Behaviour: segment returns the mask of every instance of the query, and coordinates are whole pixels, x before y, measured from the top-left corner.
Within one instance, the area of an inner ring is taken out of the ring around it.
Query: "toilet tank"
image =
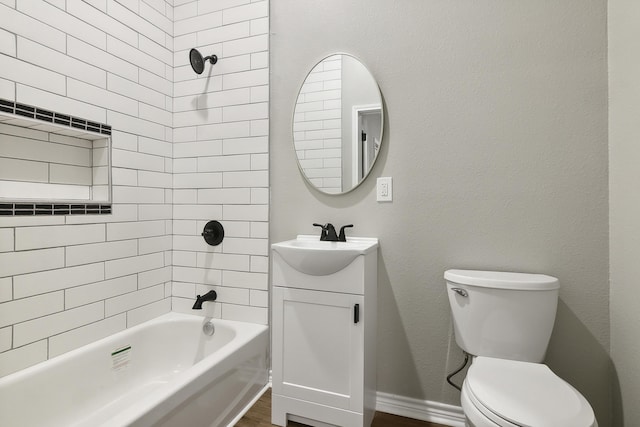
[[[539,363],[543,361],[554,324],[557,306],[559,283],[555,277],[537,274],[465,270],[447,270],[444,275],[453,319],[456,342],[460,348],[472,355]]]

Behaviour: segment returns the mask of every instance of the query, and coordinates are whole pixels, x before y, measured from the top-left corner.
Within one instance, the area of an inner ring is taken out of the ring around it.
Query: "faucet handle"
[[[338,240],[342,242],[346,242],[345,228],[352,228],[353,226],[353,224],[349,224],[341,227],[340,230]]]
[[[322,231],[321,232],[320,240],[326,240],[327,234],[327,227],[324,225],[316,223],[313,223],[313,226],[320,227],[321,227]]]

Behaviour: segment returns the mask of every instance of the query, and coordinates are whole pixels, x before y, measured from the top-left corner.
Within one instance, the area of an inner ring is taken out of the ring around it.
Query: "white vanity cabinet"
[[[360,253],[350,251],[346,256],[353,258],[349,263],[333,268],[322,265],[323,259],[314,264],[315,257],[333,257],[345,264],[335,252],[349,247],[335,242],[317,242],[321,249],[326,246],[328,252],[314,251],[316,244],[310,244],[309,252],[305,261],[291,256],[279,246],[289,242],[272,245],[273,274],[272,313],[272,424],[285,426],[288,419],[318,426],[370,426],[375,410],[376,376],[377,245],[377,239],[354,239],[353,244],[360,243]],[[311,237],[299,235],[295,242]]]

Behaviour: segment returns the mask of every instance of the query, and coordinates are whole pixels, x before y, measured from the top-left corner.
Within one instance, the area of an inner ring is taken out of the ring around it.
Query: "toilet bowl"
[[[467,270],[447,270],[444,275],[446,282],[454,326],[454,333],[457,345],[473,358],[461,391],[461,402],[467,425],[473,427],[597,427],[597,423],[592,409],[587,400],[572,386],[552,372],[546,365],[542,364],[552,331],[556,313],[559,284],[558,278],[540,274]]]
[[[483,357],[476,357],[468,371],[462,390],[461,400],[468,427],[518,427],[522,426],[535,427],[597,427],[597,423],[592,409],[588,402],[576,389],[553,373],[546,365],[534,363]]]

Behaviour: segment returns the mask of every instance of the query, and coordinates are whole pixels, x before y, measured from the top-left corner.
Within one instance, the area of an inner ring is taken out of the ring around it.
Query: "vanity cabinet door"
[[[364,313],[363,306],[364,299],[362,295],[347,294],[277,287],[273,291],[273,392],[277,394],[346,410],[362,412],[363,408]]]

